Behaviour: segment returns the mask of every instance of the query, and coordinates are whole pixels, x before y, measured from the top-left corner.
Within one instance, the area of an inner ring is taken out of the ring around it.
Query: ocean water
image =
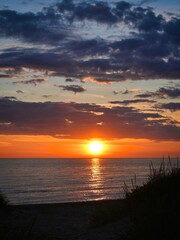
[[[136,174],[137,184],[142,184],[147,179],[147,175],[149,172],[149,166],[150,162],[153,162],[154,166],[158,166],[163,159],[113,159],[93,158],[91,159],[0,159],[0,191],[6,195],[12,204],[28,204],[51,203],[73,202],[109,199],[124,198],[124,193],[123,189],[124,183],[131,186],[131,179],[134,179]]]

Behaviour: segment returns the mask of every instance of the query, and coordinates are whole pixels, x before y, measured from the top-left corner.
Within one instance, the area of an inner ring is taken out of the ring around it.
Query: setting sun
[[[98,141],[95,141],[91,142],[88,146],[89,151],[93,154],[100,154],[103,150],[104,147],[102,143]]]

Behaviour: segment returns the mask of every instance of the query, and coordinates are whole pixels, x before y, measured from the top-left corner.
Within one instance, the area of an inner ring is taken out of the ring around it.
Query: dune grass
[[[6,196],[2,193],[0,191],[0,211],[7,211],[5,210],[9,209],[9,201]]]
[[[177,159],[177,163],[173,165],[170,159],[166,161],[163,159],[158,169],[155,169],[152,163],[150,163],[149,171],[149,175],[146,182],[141,186],[136,186],[136,178],[131,181],[133,186],[129,187],[125,184],[124,187],[125,194],[125,198],[118,207],[117,203],[115,206],[103,212],[96,213],[93,220],[98,226],[100,223],[104,224],[119,220],[128,217],[131,223],[129,226],[129,234],[123,237],[122,239],[140,240],[174,240],[179,239],[180,202],[180,173],[179,162]]]
[[[150,173],[147,181],[141,186],[135,186],[130,190],[126,191],[125,204],[127,211],[130,216],[134,226],[133,236],[132,239],[137,239],[142,240],[147,239],[156,239],[160,240],[171,239],[179,239],[179,225],[178,220],[180,217],[180,177],[179,160],[176,165],[172,165],[170,158],[167,164],[163,159],[159,169],[154,169],[152,162],[150,165]]]
[[[0,240],[33,240],[32,236],[31,238],[31,233],[32,225],[29,226],[28,230],[25,231],[21,229],[19,229],[16,231],[12,230],[11,227],[12,222],[10,221],[16,221],[16,216],[13,215],[13,207],[10,203],[7,197],[1,192],[0,193]],[[8,222],[8,227],[7,225]]]

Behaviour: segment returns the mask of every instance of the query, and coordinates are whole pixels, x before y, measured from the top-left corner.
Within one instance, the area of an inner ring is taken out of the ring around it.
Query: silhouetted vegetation
[[[31,234],[32,224],[28,226],[27,230],[21,229],[17,229],[16,227],[12,227],[13,224],[17,221],[16,217],[17,211],[14,215],[13,212],[13,206],[9,204],[9,200],[8,199],[4,194],[0,192],[0,240],[2,239],[3,240],[31,240],[33,239],[30,234]],[[34,222],[33,223],[34,225]]]
[[[0,211],[6,211],[7,210],[9,206],[9,202],[6,196],[0,192]]]
[[[103,224],[118,220],[123,219],[128,217],[130,221],[129,230],[128,234],[121,239],[142,240],[162,240],[160,239],[167,240],[171,239],[172,240],[179,239],[179,229],[180,209],[180,174],[179,161],[174,166],[170,160],[165,164],[164,158],[159,168],[160,169],[155,169],[152,163],[150,165],[150,172],[147,181],[141,186],[136,186],[136,178],[132,181],[132,185],[130,189],[125,183],[124,187],[125,195],[125,199],[121,203],[119,207],[116,205],[110,209],[100,213],[96,213],[94,217],[94,221],[97,225],[101,223]]]
[[[130,191],[126,191],[125,204],[132,221],[134,225],[133,238],[131,239],[147,239],[159,239],[179,239],[179,225],[178,220],[180,216],[180,171],[178,161],[174,167],[169,158],[169,161],[166,165],[164,159],[161,164],[159,169],[155,169],[151,162],[150,169],[150,174],[148,180],[142,187],[134,186]]]

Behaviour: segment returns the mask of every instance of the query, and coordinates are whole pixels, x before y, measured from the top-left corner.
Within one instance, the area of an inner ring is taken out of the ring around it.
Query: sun
[[[102,142],[98,141],[91,141],[93,142],[89,143],[88,147],[89,151],[93,154],[98,154],[102,153],[104,146]]]

